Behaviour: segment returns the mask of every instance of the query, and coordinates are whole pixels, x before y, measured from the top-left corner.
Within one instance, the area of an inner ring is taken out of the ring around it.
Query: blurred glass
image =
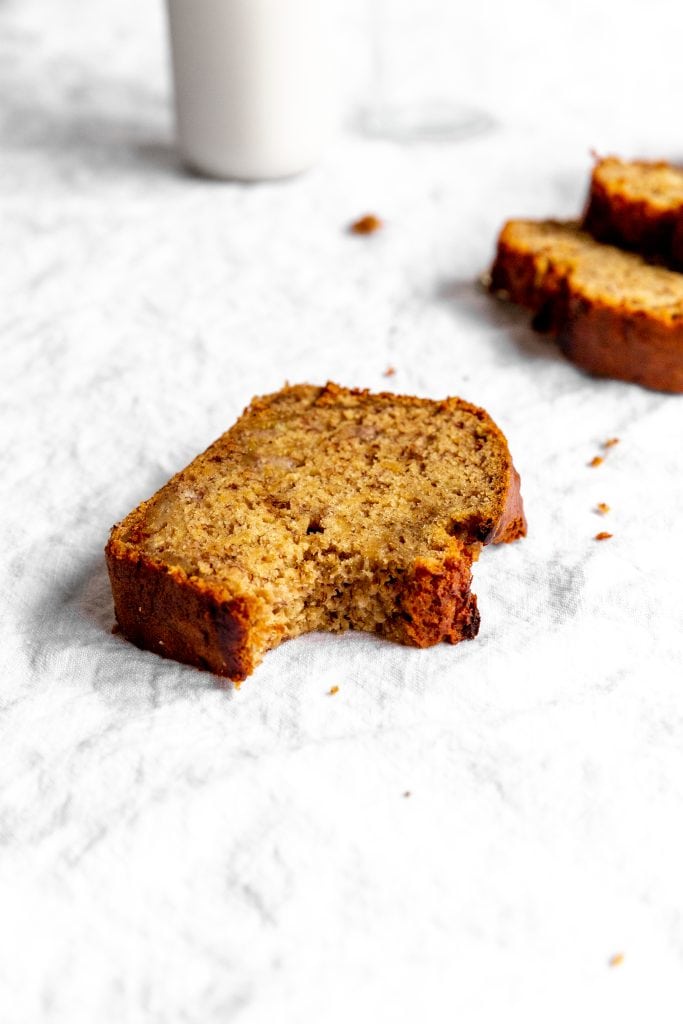
[[[459,101],[458,78],[462,79],[463,65],[459,63],[469,44],[463,22],[463,5],[457,4],[458,15],[453,19],[453,0],[367,0],[367,25],[371,50],[371,77],[369,103],[362,116],[361,129],[368,135],[402,141],[448,141],[462,139],[484,132],[493,127],[494,122],[487,112]]]

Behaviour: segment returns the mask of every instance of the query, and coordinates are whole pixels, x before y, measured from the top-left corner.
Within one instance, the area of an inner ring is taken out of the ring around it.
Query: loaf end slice
[[[566,356],[591,374],[619,379],[667,392],[683,392],[683,276],[666,268],[649,264],[642,257],[596,241],[574,222],[514,220],[507,223],[500,234],[495,261],[491,273],[491,291],[533,311],[535,327],[553,332]]]
[[[440,402],[327,386],[298,385],[253,401],[235,426],[113,529],[106,550],[117,620],[124,635],[139,646],[240,682],[251,673],[266,651],[282,641],[312,630],[362,629],[404,644],[423,647],[445,640],[453,643],[476,636],[479,624],[476,599],[471,592],[471,567],[483,544],[513,541],[527,532],[518,481],[504,436],[484,411],[454,397]]]
[[[589,192],[582,226],[598,240],[636,251],[650,259],[664,263],[678,270],[683,269],[683,170],[665,162],[625,161],[615,157],[607,157],[598,160],[593,168]]]

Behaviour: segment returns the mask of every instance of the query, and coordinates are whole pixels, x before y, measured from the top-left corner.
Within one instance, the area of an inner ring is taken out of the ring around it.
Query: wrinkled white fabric
[[[481,5],[442,4],[443,30],[462,66],[463,95],[496,113],[498,130],[463,144],[412,147],[365,141],[349,129],[313,173],[284,183],[242,187],[184,176],[173,159],[161,11],[148,5],[5,0],[0,6],[1,431],[0,914],[0,1018],[4,1024],[439,1022],[648,1020],[680,1022],[683,979],[681,568],[683,399],[583,375],[529,328],[527,315],[492,302],[476,285],[506,216],[576,215],[587,183],[590,149],[676,158],[683,154],[683,133],[673,114],[683,96],[677,15],[665,3]],[[506,432],[521,478],[530,531],[526,541],[486,551],[474,571],[483,626],[476,641],[416,652],[361,635],[304,637],[272,652],[239,692],[219,688],[213,677],[139,651],[116,634],[102,551],[110,527],[230,425],[252,396],[294,381],[327,381],[434,397],[455,393],[486,407]],[[362,102],[362,10],[348,6],[339,23],[349,110]],[[387,222],[375,237],[350,237],[347,222],[370,210]]]

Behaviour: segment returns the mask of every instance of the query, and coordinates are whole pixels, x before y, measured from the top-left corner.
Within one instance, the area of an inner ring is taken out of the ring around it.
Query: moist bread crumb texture
[[[106,550],[117,618],[124,636],[140,646],[240,681],[252,671],[265,652],[282,641],[312,630],[364,629],[400,643],[423,647],[445,640],[453,643],[476,636],[480,619],[471,589],[471,566],[484,543],[515,540],[526,532],[518,482],[504,436],[484,411],[454,397],[440,402],[328,386],[299,385],[253,401],[236,425],[113,530]]]
[[[507,223],[500,234],[490,285],[492,292],[532,310],[537,329],[553,331],[565,356],[592,374],[625,380],[661,391],[683,392],[683,275],[659,266],[650,265],[640,256],[596,241],[574,222],[514,220]]]

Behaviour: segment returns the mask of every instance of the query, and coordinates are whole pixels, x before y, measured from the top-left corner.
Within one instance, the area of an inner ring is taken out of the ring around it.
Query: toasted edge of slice
[[[574,222],[511,220],[502,229],[491,274],[491,292],[532,310],[536,329],[553,331],[564,354],[581,368],[595,375],[624,380],[657,390],[678,393],[683,392],[683,276],[665,268],[651,265],[639,256],[596,241]]]
[[[450,414],[466,411],[484,426],[504,459],[494,517],[483,537],[480,530],[463,522],[446,540],[442,558],[420,557],[396,577],[388,572],[382,600],[392,602],[393,613],[375,632],[407,645],[427,646],[445,639],[454,642],[476,636],[479,623],[476,599],[470,591],[472,561],[476,559],[482,543],[504,543],[525,535],[526,527],[517,475],[503,435],[484,411],[454,398],[441,403],[385,393],[375,395],[330,384],[321,389],[302,384],[254,401],[236,424],[204,453],[114,528],[105,549],[117,619],[123,635],[140,647],[240,682],[251,673],[266,651],[298,632],[282,630],[280,635],[264,622],[269,611],[263,604],[262,588],[242,587],[214,578],[207,579],[171,558],[153,557],[145,548],[143,527],[160,495],[168,488],[178,487],[198,463],[215,460],[214,451],[234,452],[234,431],[269,413],[269,405],[281,395],[302,395],[306,402],[306,416],[311,416],[311,400],[327,405],[341,402],[377,402],[391,403],[406,416],[417,406],[443,410],[445,428],[450,430]],[[324,535],[307,538],[306,558],[318,558]],[[354,621],[331,628],[354,628]]]
[[[626,161],[611,156],[598,160],[593,168],[582,226],[598,240],[633,250],[676,269],[683,269],[683,170],[664,162]]]

